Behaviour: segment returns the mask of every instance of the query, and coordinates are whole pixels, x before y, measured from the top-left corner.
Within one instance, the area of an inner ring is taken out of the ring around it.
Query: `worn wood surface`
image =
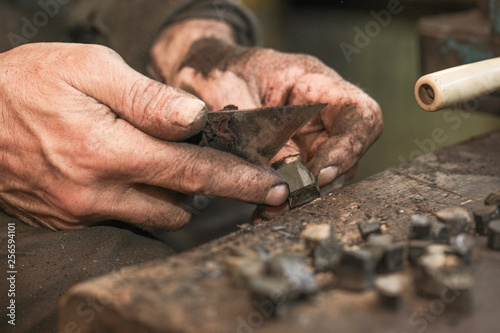
[[[242,230],[171,258],[124,270],[74,287],[64,299],[61,306],[61,332],[306,332],[497,332],[499,323],[498,310],[500,303],[500,252],[487,250],[485,237],[477,237],[472,267],[475,280],[474,293],[474,311],[468,315],[451,312],[443,300],[415,297],[411,279],[411,269],[407,268],[404,273],[406,284],[402,307],[394,312],[382,308],[374,291],[359,293],[336,289],[332,276],[326,273],[318,275],[321,286],[319,294],[312,300],[295,304],[284,318],[267,319],[267,308],[256,307],[246,288],[236,288],[226,272],[225,260],[235,249],[264,246],[273,253],[305,253],[299,234],[309,223],[333,223],[340,239],[348,246],[362,242],[356,223],[370,217],[376,217],[383,225],[383,232],[393,234],[400,242],[408,238],[410,216],[414,214],[429,215],[443,208],[458,205],[470,209],[481,204],[490,191],[500,191],[500,133],[495,133],[425,155],[346,187],[275,219],[268,224],[259,226],[252,231]],[[287,228],[273,228],[280,225]]]

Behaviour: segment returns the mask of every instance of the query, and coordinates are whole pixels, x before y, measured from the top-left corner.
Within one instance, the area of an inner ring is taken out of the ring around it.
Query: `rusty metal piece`
[[[487,205],[485,206],[476,207],[473,211],[474,218],[476,225],[476,230],[478,234],[483,235],[488,235],[488,226],[491,220],[499,219],[500,215],[500,208],[496,205]]]
[[[266,165],[278,152],[293,135],[324,108],[328,104],[312,104],[307,105],[264,108],[249,110],[234,110],[234,106],[224,110],[208,113],[207,123],[203,132],[199,146],[208,147],[233,154],[255,164]]]
[[[466,208],[460,207],[451,207],[441,210],[436,213],[436,217],[447,224],[450,237],[452,237],[464,232],[470,233],[473,230],[472,225],[472,219],[469,213]]]
[[[315,294],[318,290],[315,274],[307,267],[302,257],[286,254],[279,254],[269,259],[261,261],[262,267],[254,267],[255,263],[251,261],[247,262],[254,268],[243,267],[239,264],[239,275],[248,271],[252,274],[245,276],[247,284],[251,291],[252,298],[254,306],[265,308],[269,316],[281,316],[287,313],[288,308],[292,301],[305,298]]]
[[[416,266],[418,262],[419,258],[427,252],[427,247],[433,244],[431,241],[427,240],[410,240],[408,246],[407,256],[408,260],[411,265]]]
[[[261,259],[256,256],[229,256],[225,261],[227,271],[232,278],[234,284],[239,287],[243,287],[247,285],[253,279],[264,274],[266,269],[265,261]]]
[[[498,219],[490,222],[488,228],[488,247],[495,250],[500,250],[500,219]]]
[[[331,237],[332,234],[334,234],[334,229],[333,225],[325,224],[310,224],[302,231],[301,236],[305,243],[305,247],[309,253],[312,253],[317,246],[318,246],[321,241],[326,240]]]
[[[467,233],[463,233],[453,237],[450,241],[450,245],[454,248],[456,253],[462,258],[466,264],[471,264],[472,254],[473,250],[475,241],[474,242],[474,237]]]
[[[458,254],[453,246],[448,244],[435,244],[437,243],[427,246],[426,250],[426,254],[446,254],[458,256]]]
[[[382,237],[385,235],[371,235],[365,247],[368,250],[373,254],[376,265],[376,272],[383,274],[388,273],[392,273],[403,269],[403,257],[404,247],[400,244],[396,244],[392,242],[392,237]]]
[[[267,264],[269,277],[270,276],[284,279],[288,284],[290,289],[289,293],[293,295],[302,296],[307,296],[315,294],[318,290],[318,287],[315,276],[311,270],[306,265],[303,258],[299,256],[286,254],[280,254],[271,258]]]
[[[484,202],[485,204],[486,205],[493,205],[500,206],[500,192],[492,192],[494,193],[490,193],[486,198]]]
[[[358,228],[360,232],[363,239],[366,240],[370,234],[379,234],[381,233],[380,224],[379,222],[371,218],[368,222],[364,222],[358,223]]]
[[[399,306],[403,289],[403,280],[401,275],[393,274],[384,276],[377,277],[375,281],[375,289],[377,290],[382,306],[389,309],[397,309]]]
[[[296,296],[292,293],[289,285],[284,279],[280,278],[265,276],[260,276],[249,281],[249,286],[251,293],[252,303],[261,311],[266,310],[262,312],[268,317],[276,316],[277,317],[282,317],[287,314],[290,305]]]
[[[252,298],[252,303],[258,308],[266,309],[267,316],[280,316],[286,314],[289,306],[292,301],[308,297],[314,294],[318,291],[318,287],[315,276],[311,270],[307,267],[302,257],[286,254],[279,254],[269,258],[267,253],[263,253],[257,249],[257,251],[248,251],[242,250],[234,256],[226,259],[227,270],[232,277],[235,284],[240,287],[246,286],[250,289]]]
[[[438,243],[444,244],[448,244],[450,238],[448,225],[437,221],[433,221],[431,225],[431,236],[432,240]]]
[[[376,265],[373,253],[365,249],[363,249],[356,251],[347,251],[342,253],[341,258],[337,267],[336,272],[338,287],[351,290],[362,291],[372,287],[374,282]]]
[[[316,247],[313,252],[313,258],[314,262],[315,270],[319,272],[330,271],[335,271],[340,259],[343,250],[343,246],[334,236],[329,238],[321,241]]]
[[[304,240],[306,249],[312,255],[314,263],[315,270],[319,272],[330,271],[334,269],[338,262],[343,248],[343,245],[336,239],[333,225],[325,224],[314,224],[306,227],[306,228],[301,234],[301,238]]]
[[[368,238],[366,244],[368,246],[382,246],[389,245],[393,243],[394,238],[392,235],[386,234],[370,234]]]
[[[283,166],[276,170],[288,184],[290,194],[289,195],[289,203],[291,208],[303,205],[312,201],[320,197],[320,190],[316,183],[316,180],[313,174],[299,161],[294,161]]]
[[[400,271],[404,268],[403,260],[404,246],[401,244],[390,244],[384,248],[384,253],[381,259],[377,264],[377,273],[391,273],[395,272]]]
[[[465,280],[471,279],[466,268],[458,257],[456,256],[440,252],[433,252],[425,254],[419,259],[415,279],[417,291],[424,296],[435,297],[439,297],[444,288],[445,289],[451,286],[448,285],[454,280],[451,278],[462,278]]]
[[[429,217],[420,215],[413,215],[411,218],[411,228],[410,239],[423,239],[425,240],[430,238],[431,236],[431,220]]]
[[[469,312],[472,308],[472,295],[473,279],[470,270],[465,266],[460,258],[454,255],[434,252],[423,255],[419,260],[414,278],[415,286],[419,294],[429,297],[443,297],[443,295],[451,295],[446,297],[453,300],[446,305],[451,309],[462,312]]]

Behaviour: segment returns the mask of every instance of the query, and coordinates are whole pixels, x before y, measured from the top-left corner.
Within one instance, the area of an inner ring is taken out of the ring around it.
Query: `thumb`
[[[118,116],[124,119],[140,130],[152,136],[169,141],[182,141],[199,132],[206,123],[206,110],[204,102],[187,93],[165,85],[159,82],[152,80],[129,67],[117,53],[105,47],[99,46],[93,46],[86,50],[90,56],[86,58],[92,61],[83,62],[84,70],[83,75],[78,75],[72,82],[77,89],[111,108]]]

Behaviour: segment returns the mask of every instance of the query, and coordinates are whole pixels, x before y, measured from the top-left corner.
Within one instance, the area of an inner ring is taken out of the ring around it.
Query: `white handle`
[[[415,86],[415,96],[418,103],[423,110],[434,112],[452,106],[473,100],[481,96],[489,94],[500,89],[500,57],[451,68],[423,76],[417,82]]]

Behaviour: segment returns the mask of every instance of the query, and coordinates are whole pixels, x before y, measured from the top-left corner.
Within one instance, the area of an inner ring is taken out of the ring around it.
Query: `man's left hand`
[[[179,23],[168,28],[153,50],[152,55],[152,64],[163,81],[175,87],[181,88],[197,96],[205,102],[210,110],[218,110],[229,104],[237,105],[241,109],[319,103],[328,103],[327,107],[298,132],[276,156],[270,163],[286,158],[291,159],[298,158],[302,160],[317,178],[319,187],[327,186],[343,175],[342,179],[354,179],[357,162],[381,134],[383,127],[381,110],[377,103],[359,88],[344,80],[340,75],[316,58],[307,55],[282,53],[269,49],[239,46],[234,42],[231,29],[224,23],[208,20],[191,20]],[[254,222],[270,219],[288,209],[284,207],[260,208],[254,218]],[[174,61],[171,52],[175,47],[180,50],[181,57]]]

